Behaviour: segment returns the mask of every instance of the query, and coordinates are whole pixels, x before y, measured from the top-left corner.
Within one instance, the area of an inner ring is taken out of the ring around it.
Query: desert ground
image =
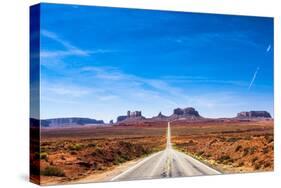
[[[273,171],[274,155],[273,122],[272,119],[268,121],[248,121],[242,122],[238,121],[220,122],[188,123],[178,121],[172,123],[172,142],[175,148],[188,154],[199,160],[204,162],[216,169],[217,169],[224,173],[248,172],[265,171]]]
[[[153,153],[164,150],[166,146],[166,141],[167,121],[152,122],[150,121],[146,121],[110,126],[92,126],[65,128],[51,128],[41,129],[41,135],[40,152],[34,154],[34,165],[40,166],[40,176],[32,179],[40,178],[41,184],[48,185],[80,182],[101,181],[103,178],[97,178],[128,167]],[[170,123],[171,127],[171,143],[173,148],[190,156],[223,173],[251,172],[262,171],[273,171],[273,157],[274,146],[273,131],[273,120],[253,121],[219,121],[189,122],[177,120]]]
[[[124,126],[101,127],[93,126],[66,128],[53,128],[41,129],[41,141],[40,145],[41,151],[34,156],[37,160],[41,161],[36,165],[40,165],[40,178],[41,184],[52,184],[72,182],[90,175],[98,175],[104,172],[109,171],[123,163],[145,157],[152,153],[162,150],[165,146],[165,142],[166,126],[160,126],[158,125],[154,127],[150,125],[140,126]]]

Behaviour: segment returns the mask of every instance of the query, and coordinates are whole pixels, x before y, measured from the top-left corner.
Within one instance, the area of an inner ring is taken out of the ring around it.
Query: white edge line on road
[[[111,181],[114,181],[120,177],[132,171],[143,164],[144,163],[150,159],[164,151],[165,150],[162,150],[149,156],[145,158],[141,161],[127,170],[116,176],[111,179]]]

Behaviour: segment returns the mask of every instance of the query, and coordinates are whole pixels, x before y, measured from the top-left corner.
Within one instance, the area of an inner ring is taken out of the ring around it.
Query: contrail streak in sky
[[[255,80],[257,75],[260,68],[258,66],[254,74],[249,86],[248,89],[249,91],[251,89],[252,85],[253,84]]]
[[[266,52],[269,52],[271,49],[271,45],[268,45],[267,50],[266,48]]]

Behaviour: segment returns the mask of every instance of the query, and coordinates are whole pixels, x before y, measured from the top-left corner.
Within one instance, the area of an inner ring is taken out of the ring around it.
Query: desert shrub
[[[232,137],[227,139],[226,138],[226,142],[235,142],[241,139],[239,138]]]
[[[239,145],[235,148],[235,152],[237,152],[243,148],[241,147],[243,146]]]
[[[220,141],[222,142],[226,141],[226,138],[224,137],[219,137]]]
[[[250,155],[251,155],[256,151],[256,147],[246,147],[248,148],[244,148],[243,152],[243,156],[245,156],[249,154]]]
[[[90,143],[86,146],[91,147],[96,147],[96,143]]]
[[[264,153],[262,154],[267,154],[269,152],[269,148],[268,147],[264,147],[266,148],[263,148],[262,152]]]
[[[267,162],[267,163],[264,164],[265,169],[266,168],[271,166],[271,164]]]
[[[253,163],[255,163],[258,159],[258,157],[254,157],[251,161]]]
[[[270,143],[274,141],[273,137],[268,135],[266,135],[265,138],[268,143]]]
[[[89,168],[93,166],[92,165],[90,162],[85,161],[81,161],[76,164],[78,164],[83,167]]]
[[[122,147],[124,147],[129,148],[133,146],[133,144],[129,142],[121,141],[119,141],[119,145]]]
[[[96,150],[95,148],[95,152],[94,150],[91,154],[93,157],[98,156],[103,157],[104,155],[104,153],[102,149],[98,148]]]
[[[123,163],[127,160],[125,159],[121,156],[116,156],[115,160],[114,158],[113,164],[117,165],[118,164]]]
[[[212,140],[209,144],[210,146],[214,143],[217,142],[217,139]]]
[[[42,175],[47,176],[51,176],[64,177],[65,175],[64,171],[59,168],[53,166],[49,166],[45,168],[41,173]]]
[[[244,162],[243,161],[238,163],[238,167],[240,167],[244,166]]]
[[[128,154],[124,153],[122,153],[120,157],[124,160],[126,161],[130,160],[130,156]]]
[[[255,147],[252,147],[249,149],[249,153],[251,156],[254,152],[255,154],[255,152],[257,148]]]
[[[80,144],[74,144],[67,147],[69,148],[67,149],[71,150],[75,150],[76,151],[82,149],[82,145]]]
[[[204,154],[204,151],[201,151],[196,154],[199,156],[200,156]]]
[[[212,156],[209,152],[208,154],[205,154],[204,157],[209,158]]]
[[[224,155],[222,156],[218,159],[219,164],[220,163],[225,163],[223,164],[229,163],[233,163],[233,159],[231,159],[229,155]]]
[[[256,163],[254,166],[255,170],[259,170],[261,168],[261,164],[260,163]]]
[[[193,140],[189,140],[187,144],[185,145],[189,146],[192,146],[196,144]]]
[[[248,155],[249,151],[249,147],[245,148],[244,147],[243,153],[243,157],[247,155]]]

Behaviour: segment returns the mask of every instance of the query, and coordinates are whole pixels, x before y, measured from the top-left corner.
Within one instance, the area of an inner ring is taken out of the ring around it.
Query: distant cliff
[[[182,108],[184,109],[178,108],[177,108],[173,110],[173,114],[168,118],[172,119],[196,119],[203,118],[200,115],[198,111],[197,111],[192,107],[188,107],[186,108]]]
[[[241,112],[237,114],[237,118],[244,119],[248,119],[263,118],[271,118],[271,116],[269,112],[265,111],[252,111],[244,112],[246,111],[242,112]]]
[[[146,118],[142,116],[142,112],[140,111],[129,111],[128,110],[127,115],[122,115],[117,117],[117,123],[123,121],[132,121],[145,119]]]
[[[116,124],[123,123],[129,123],[135,122],[133,123],[139,122],[143,120],[156,121],[165,121],[182,120],[193,121],[210,120],[210,118],[205,118],[200,115],[198,111],[197,111],[192,107],[185,108],[175,108],[170,116],[165,116],[160,112],[158,115],[151,118],[147,118],[143,116],[141,111],[128,111],[126,115],[122,115],[117,117]],[[40,121],[36,119],[30,117],[30,127],[39,127],[40,124],[42,127],[69,127],[73,126],[96,125],[105,125],[104,120],[99,120],[87,118],[73,117],[68,118],[62,118],[44,119]],[[237,114],[237,116],[233,118],[224,118],[227,119],[239,119],[243,120],[260,119],[268,119],[272,118],[269,112],[265,111],[245,111]],[[114,124],[113,120],[110,120],[109,125],[113,125]]]
[[[184,119],[193,120],[202,119],[198,111],[197,111],[192,107],[189,107],[185,108],[177,108],[173,110],[173,114],[169,116],[167,116],[163,115],[160,111],[158,115],[151,118],[146,118],[143,116],[142,115],[141,111],[132,111],[134,112],[129,111],[128,110],[127,115],[122,115],[117,117],[117,123],[122,122],[134,121],[143,120],[163,120],[167,121],[179,119]]]
[[[60,127],[77,126],[83,126],[89,124],[104,124],[104,122],[103,120],[99,120],[87,118],[84,118],[73,117],[69,118],[59,118],[47,119],[41,120],[41,126],[44,127]]]

